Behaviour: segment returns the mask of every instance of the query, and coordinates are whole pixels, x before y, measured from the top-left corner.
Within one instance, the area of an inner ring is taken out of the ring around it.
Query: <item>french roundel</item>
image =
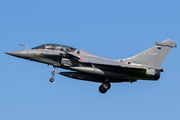
[[[79,59],[79,61],[82,61],[84,58],[80,56]]]

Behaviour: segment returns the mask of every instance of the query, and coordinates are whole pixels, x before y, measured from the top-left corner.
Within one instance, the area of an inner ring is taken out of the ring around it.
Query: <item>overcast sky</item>
[[[180,120],[180,112],[180,76],[179,71],[180,51],[178,47],[172,50],[161,66],[165,71],[161,74],[161,78],[157,81],[144,81],[140,80],[134,83],[113,83],[110,90],[105,94],[99,93],[98,88],[102,84],[72,79],[56,74],[55,80],[52,84],[49,81],[53,67],[40,63],[25,60],[17,58],[4,54],[6,52],[27,49],[17,44],[22,43],[26,44],[31,48],[44,43],[51,43],[67,45],[80,49],[86,48],[85,51],[102,57],[113,59],[121,59],[133,56],[155,45],[156,41],[162,42],[167,39],[173,39],[179,46],[180,16],[180,0],[127,0],[92,0],[88,1],[84,0],[28,0],[0,0],[0,41],[1,61],[0,100],[0,120],[79,120],[171,120]],[[68,70],[58,69],[59,73]]]

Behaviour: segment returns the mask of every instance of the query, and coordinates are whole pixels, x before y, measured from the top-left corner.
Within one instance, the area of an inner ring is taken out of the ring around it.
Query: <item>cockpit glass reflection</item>
[[[54,50],[58,51],[71,52],[75,51],[76,49],[68,46],[56,44],[45,44],[38,46],[31,49],[43,49]]]

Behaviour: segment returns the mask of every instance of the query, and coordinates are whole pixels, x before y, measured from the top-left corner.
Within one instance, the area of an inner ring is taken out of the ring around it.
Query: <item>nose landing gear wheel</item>
[[[51,82],[53,82],[55,77],[55,74],[57,70],[56,67],[53,67],[53,71],[51,72],[52,76],[49,80]]]
[[[54,78],[50,78],[49,81],[52,82],[54,81]]]

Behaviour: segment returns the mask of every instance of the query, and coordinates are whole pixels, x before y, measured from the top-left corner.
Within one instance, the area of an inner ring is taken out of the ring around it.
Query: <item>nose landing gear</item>
[[[53,71],[51,71],[52,77],[48,80],[51,82],[53,82],[55,77],[55,74],[58,68],[54,67],[53,66]]]

